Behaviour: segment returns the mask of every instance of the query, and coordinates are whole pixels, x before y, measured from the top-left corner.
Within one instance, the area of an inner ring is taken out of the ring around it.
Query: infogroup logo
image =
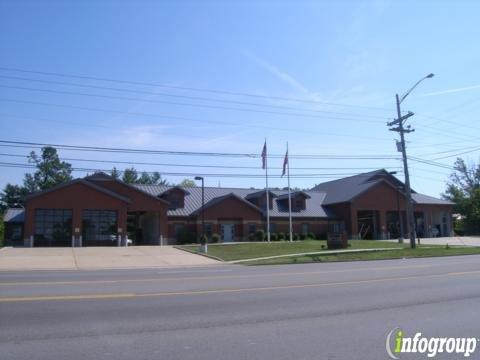
[[[387,334],[386,343],[386,350],[391,359],[400,359],[400,354],[407,353],[424,354],[429,358],[433,358],[442,353],[463,355],[465,357],[469,357],[475,352],[479,339],[475,338],[434,337],[429,338],[422,336],[422,332],[418,332],[412,337],[407,337],[404,331],[397,327],[392,330]]]

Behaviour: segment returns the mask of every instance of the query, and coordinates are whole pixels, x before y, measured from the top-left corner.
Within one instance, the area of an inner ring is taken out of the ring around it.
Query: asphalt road
[[[480,337],[480,318],[478,308],[480,297],[480,256],[460,257],[322,264],[253,267],[227,266],[173,270],[137,270],[0,272],[0,356],[1,360],[42,359],[136,359],[206,359],[387,359],[385,344],[387,332],[399,326],[409,335],[419,331],[427,336]],[[462,358],[450,355],[436,358]],[[472,358],[480,357],[479,348]],[[428,358],[424,356],[409,357],[402,358]]]

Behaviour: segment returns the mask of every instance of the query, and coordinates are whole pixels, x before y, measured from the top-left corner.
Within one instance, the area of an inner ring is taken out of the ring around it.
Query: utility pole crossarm
[[[402,152],[402,157],[404,169],[405,181],[406,208],[407,218],[409,226],[409,230],[410,244],[411,248],[415,248],[415,240],[416,236],[414,211],[413,207],[412,194],[410,183],[408,164],[405,143],[405,134],[415,131],[410,126],[404,127],[404,122],[410,117],[414,115],[414,113],[409,111],[408,113],[402,116],[400,105],[411,92],[425,79],[432,78],[435,74],[430,73],[415,83],[413,87],[408,90],[404,95],[400,97],[396,93],[396,101],[397,119],[387,124],[390,127],[395,125],[399,125],[388,130],[398,132],[400,136],[400,141],[396,143],[398,151]]]
[[[410,111],[408,113],[391,122],[387,123],[387,126],[392,126],[401,122],[403,123],[404,122],[409,118],[414,115],[414,113]]]

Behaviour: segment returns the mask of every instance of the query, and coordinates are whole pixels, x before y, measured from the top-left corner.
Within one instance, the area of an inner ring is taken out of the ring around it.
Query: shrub
[[[300,240],[306,240],[307,238],[307,234],[303,233],[300,235]]]
[[[219,243],[220,241],[220,235],[216,233],[214,233],[213,235],[212,233],[211,239],[211,243]]]
[[[255,235],[254,233],[250,233],[248,236],[248,241],[255,241]]]
[[[201,237],[200,235],[199,242],[201,244],[207,244],[208,242],[208,237],[206,235],[202,235]]]
[[[298,234],[299,233],[294,233],[292,236],[294,241],[298,241],[300,238]]]
[[[278,235],[278,240],[281,241],[282,241],[286,239],[286,237],[285,233],[281,232],[279,232]]]
[[[320,240],[326,240],[328,236],[326,232],[322,232],[322,233],[317,234],[317,239]]]
[[[273,241],[277,241],[279,240],[277,234],[278,233],[271,233],[270,236],[270,240]]]
[[[197,239],[197,234],[194,232],[186,228],[182,228],[184,229],[181,229],[177,236],[177,237],[179,244],[188,244],[195,243]]]
[[[264,230],[260,229],[259,229],[255,231],[255,233],[254,237],[255,241],[264,241],[265,234]]]
[[[308,235],[309,238],[315,240],[317,238],[315,234],[312,232],[311,231]]]

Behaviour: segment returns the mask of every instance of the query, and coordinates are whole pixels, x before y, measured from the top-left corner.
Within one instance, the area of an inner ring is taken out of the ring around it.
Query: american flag
[[[283,166],[282,176],[284,176],[286,173],[286,168],[288,164],[288,149],[286,153],[287,154],[285,154]]]
[[[266,169],[267,159],[267,146],[266,141],[265,141],[263,149],[261,154],[262,160],[262,169]]]

